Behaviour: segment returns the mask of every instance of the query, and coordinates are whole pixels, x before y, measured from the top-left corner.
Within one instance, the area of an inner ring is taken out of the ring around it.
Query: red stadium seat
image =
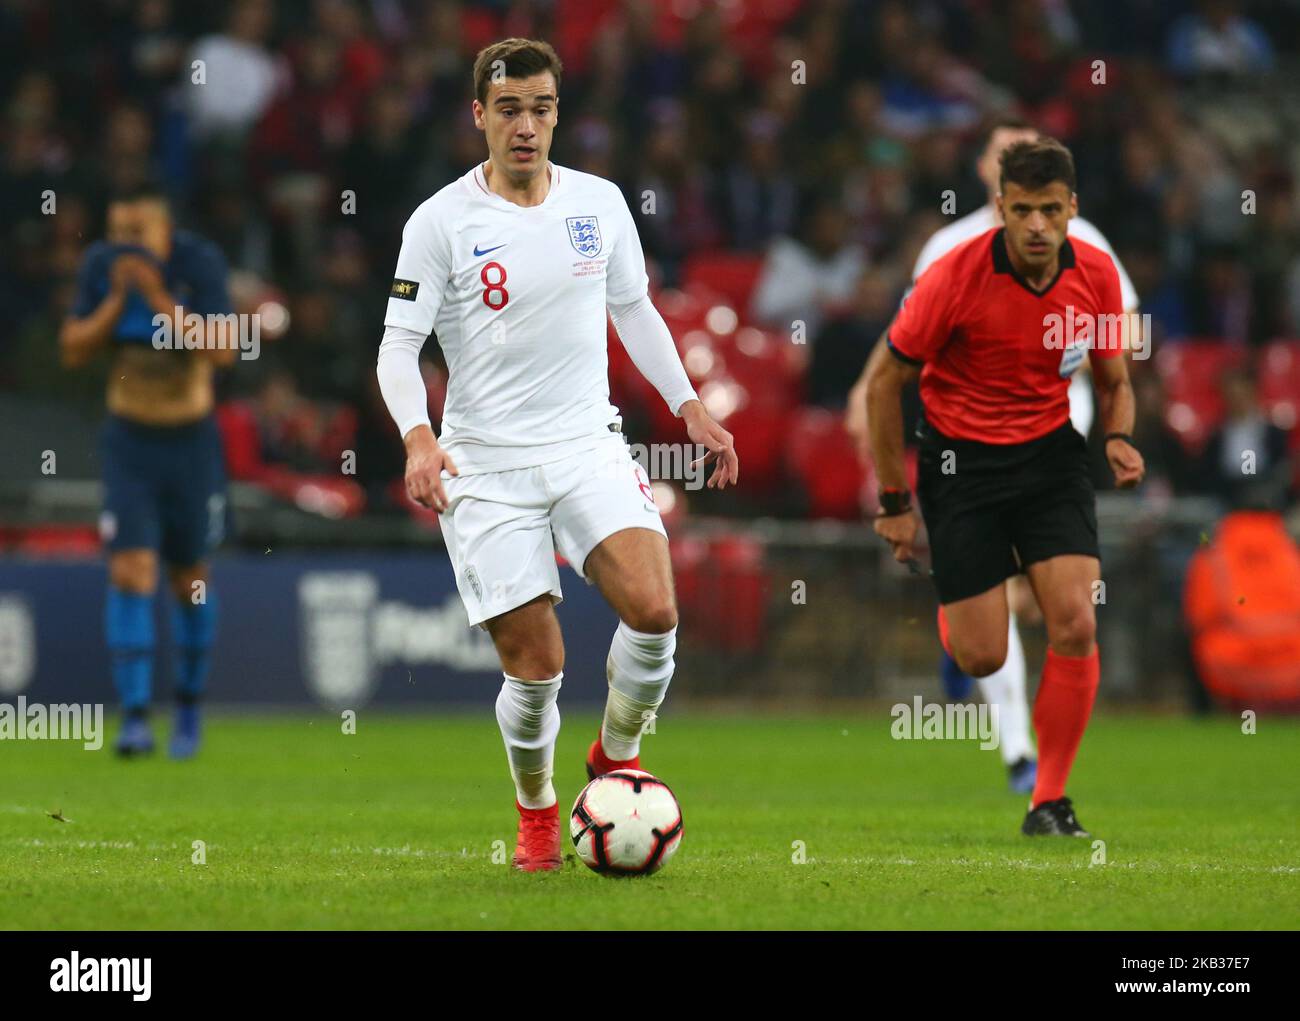
[[[332,518],[353,517],[365,508],[365,491],[354,479],[330,474],[303,473],[265,462],[262,456],[262,446],[254,411],[247,403],[231,401],[220,406],[216,413],[229,475],[233,480],[253,482],[268,492],[309,512]],[[342,408],[327,421],[327,441],[349,443],[355,435],[356,415],[351,408]]]
[[[708,310],[722,299],[708,288],[697,288],[689,292],[677,289],[666,289],[654,296],[654,301],[680,348],[682,336],[692,330],[704,328]]]
[[[254,411],[247,403],[240,401],[229,401],[217,407],[216,416],[222,440],[228,474],[233,480],[250,481],[260,479],[268,469],[261,457],[261,441]]]
[[[789,415],[797,406],[802,395],[802,353],[784,337],[748,327],[735,328],[738,320],[729,306],[710,305],[695,294],[665,291],[661,298],[666,315],[678,314],[694,325],[675,336],[687,373],[710,414],[736,436],[747,492],[770,495],[778,491],[783,481],[782,466],[783,435]],[[648,384],[628,380],[624,392],[642,394],[651,425],[650,442],[683,443],[683,426]],[[611,376],[616,372],[611,358]]]
[[[739,1],[716,4],[730,46],[741,56],[751,74],[759,78],[770,69],[771,41],[803,6],[805,0],[765,0],[761,3]],[[685,36],[689,23],[696,15],[699,4],[660,3],[658,33],[661,41],[677,46]]]
[[[744,3],[732,5],[731,10],[735,12],[737,19],[730,32],[731,38],[751,74],[761,78],[771,70],[772,41],[782,28],[799,10],[803,0],[765,0],[760,4]]]
[[[675,592],[680,610],[680,637],[688,641],[709,642],[713,640],[715,623],[710,617],[717,610],[711,606],[711,595],[706,586],[706,577],[710,569],[708,542],[704,539],[688,536],[674,536],[670,543]]]
[[[679,637],[685,640],[706,643],[713,649],[730,653],[755,653],[763,647],[766,627],[766,603],[770,585],[762,543],[752,537],[733,535],[710,539],[686,536],[674,538],[670,545],[675,587],[681,620]]]
[[[746,492],[765,496],[778,492],[784,481],[782,458],[785,431],[800,399],[800,380],[793,370],[788,341],[752,328],[746,327],[722,334],[706,329],[691,332],[685,339],[684,360],[701,399],[712,416],[735,435]]]
[[[802,396],[802,351],[782,336],[748,327],[734,328],[736,319],[728,306],[715,306],[701,315],[701,324],[676,336],[678,349],[692,383],[699,392],[706,386],[716,395],[709,412],[715,416],[743,412],[771,413],[780,416],[799,403]],[[650,389],[649,406],[656,440],[674,442],[680,439],[680,424]]]
[[[558,0],[553,6],[554,30],[549,34],[565,65],[566,74],[583,72],[589,65],[595,46],[596,38],[612,18],[620,16],[621,0]],[[656,34],[662,37],[663,31],[661,26]],[[661,16],[658,23],[662,26],[665,19]]]
[[[697,252],[686,259],[682,269],[683,284],[688,291],[707,289],[726,299],[729,304],[741,314],[749,308],[750,298],[762,268],[763,256],[725,251]]]
[[[712,595],[714,604],[722,613],[712,637],[727,652],[756,653],[764,646],[767,594],[770,584],[766,567],[763,542],[751,536],[732,535],[713,540],[712,560],[715,571],[713,577],[716,587]]]
[[[743,327],[722,341],[723,354],[732,374],[752,391],[761,395],[764,403],[790,405],[801,403],[804,397],[804,375],[806,347],[794,344],[785,334],[748,327]]]
[[[1165,344],[1156,354],[1156,366],[1167,393],[1166,422],[1189,452],[1199,451],[1222,418],[1224,407],[1220,384],[1224,372],[1246,363],[1246,351],[1215,339],[1190,339]]]
[[[14,552],[21,556],[37,558],[51,558],[60,557],[81,558],[95,556],[100,552],[100,537],[96,527],[88,525],[40,525],[9,528],[0,528],[0,550]]]
[[[493,11],[470,7],[461,12],[461,43],[469,53],[475,52],[503,37],[501,16]]]
[[[782,453],[783,441],[788,425],[791,409],[787,407],[764,408],[747,403],[723,421],[724,427],[733,434],[740,462],[741,478],[745,494],[763,497],[774,495],[781,491],[785,484]]]
[[[1300,339],[1276,339],[1264,348],[1258,364],[1257,383],[1261,400],[1275,425],[1288,431],[1293,430],[1300,418]]]
[[[792,416],[785,444],[785,463],[790,476],[796,479],[807,497],[808,510],[810,517],[856,520],[862,517],[864,509],[864,486],[867,476],[851,439],[845,431],[841,414],[822,408],[802,408]]]

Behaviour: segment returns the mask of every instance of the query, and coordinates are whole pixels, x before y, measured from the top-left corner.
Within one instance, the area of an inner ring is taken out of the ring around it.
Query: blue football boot
[[[115,752],[122,757],[142,756],[152,754],[154,750],[154,738],[147,717],[141,714],[132,714],[125,719],[115,744]]]
[[[173,758],[193,758],[199,749],[200,724],[199,707],[194,701],[187,705],[178,705],[175,709],[175,721],[172,733],[172,740],[168,745],[168,755]]]
[[[174,728],[169,744],[169,756],[173,759],[180,760],[192,758],[199,749],[201,733],[201,717],[199,705],[195,703],[178,705],[175,713]]]
[[[1037,770],[1037,760],[1026,757],[1022,757],[1008,767],[1008,782],[1010,791],[1021,794],[1032,794],[1036,782]]]

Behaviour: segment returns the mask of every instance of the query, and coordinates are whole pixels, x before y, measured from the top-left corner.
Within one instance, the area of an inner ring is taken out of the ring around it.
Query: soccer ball
[[[587,866],[599,873],[615,875],[643,875],[655,872],[670,860],[679,846],[683,832],[682,815],[677,800],[666,784],[648,772],[631,769],[618,769],[592,780],[579,795],[571,812],[570,831],[578,855]]]

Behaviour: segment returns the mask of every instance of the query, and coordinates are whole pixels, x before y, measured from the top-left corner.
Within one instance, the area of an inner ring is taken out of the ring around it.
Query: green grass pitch
[[[672,785],[684,807],[685,835],[678,857],[650,878],[608,879],[589,872],[570,854],[562,873],[525,876],[492,861],[494,840],[513,850],[515,813],[503,752],[490,712],[400,717],[361,711],[355,736],[329,715],[213,718],[198,761],[121,761],[70,742],[0,742],[0,928],[1011,928],[1296,928],[1300,923],[1297,779],[1300,775],[1300,721],[1261,718],[1257,735],[1243,735],[1237,720],[1098,716],[1088,732],[1070,790],[1083,823],[1105,841],[1105,864],[1096,864],[1090,841],[1020,837],[1025,798],[1006,792],[997,756],[965,741],[892,741],[886,714],[744,718],[667,712],[643,745],[644,763]],[[597,719],[568,713],[557,753],[557,789],[565,812],[584,781],[583,758]],[[206,844],[206,864],[192,863],[194,840]]]

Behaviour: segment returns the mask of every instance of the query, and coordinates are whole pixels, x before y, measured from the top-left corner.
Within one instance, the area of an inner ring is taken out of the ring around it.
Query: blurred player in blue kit
[[[221,443],[214,415],[214,369],[233,363],[238,351],[224,257],[216,245],[174,225],[165,194],[148,186],[117,195],[107,209],[107,239],[93,243],[83,255],[72,308],[60,331],[59,344],[64,368],[81,368],[102,351],[111,353],[106,396],[108,414],[99,439],[104,491],[100,530],[108,554],[109,580],[104,619],[112,676],[125,716],[115,748],[123,756],[151,753],[155,747],[149,721],[156,640],[154,606],[161,556],[174,597],[170,628],[176,651],[176,719],[168,751],[176,759],[195,755],[200,742],[200,710],[215,634],[216,600],[208,585],[206,558],[224,537],[226,518],[226,481]],[[192,312],[203,316],[201,336],[194,336]]]

